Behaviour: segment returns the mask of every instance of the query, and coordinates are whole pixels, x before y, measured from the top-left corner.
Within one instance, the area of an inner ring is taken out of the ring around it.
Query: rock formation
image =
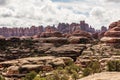
[[[101,32],[106,32],[107,30],[108,29],[104,26],[101,27]]]
[[[115,47],[120,47],[119,44],[120,46],[120,21],[116,22],[112,22],[114,23],[110,24],[109,29],[106,33],[105,31],[104,37],[100,40],[110,45],[117,46]]]
[[[43,38],[48,37],[62,37],[62,33],[61,33],[57,31],[52,31],[50,32],[44,32],[39,36],[41,37],[45,37]]]
[[[22,36],[32,36],[40,34],[43,32],[49,32],[58,31],[62,33],[71,33],[77,30],[81,30],[93,33],[95,32],[95,29],[93,28],[88,24],[84,21],[80,21],[80,23],[70,23],[72,24],[64,23],[59,23],[56,27],[55,25],[51,26],[47,26],[45,27],[41,26],[35,27],[37,26],[31,26],[29,29],[28,27],[24,28],[20,27],[21,28],[6,28],[10,26],[0,28],[0,35],[2,35],[6,37],[15,36],[21,37]]]
[[[71,33],[77,30],[81,30],[93,33],[95,32],[95,29],[93,28],[88,24],[84,21],[80,21],[80,23],[70,23],[72,24],[65,23],[67,24],[63,23],[59,23],[58,26],[58,30],[63,33]]]
[[[19,37],[24,36],[32,36],[36,34],[38,34],[44,31],[43,26],[40,26],[38,27],[33,26],[29,28],[8,28],[6,27],[0,28],[0,35],[2,35],[6,37],[17,36]]]
[[[85,31],[79,30],[74,31],[71,35],[72,36],[68,38],[70,39],[68,39],[70,43],[89,43],[92,38],[92,35],[89,33]]]
[[[1,73],[3,74],[2,75],[6,76],[7,77],[24,77],[26,73],[28,73],[32,71],[37,71],[35,72],[44,71],[48,72],[51,71],[55,68],[59,66],[65,66],[68,61],[73,61],[71,58],[67,57],[57,57],[51,56],[47,56],[45,57],[32,57],[17,59],[8,61],[0,62],[0,68],[6,68],[6,71]]]

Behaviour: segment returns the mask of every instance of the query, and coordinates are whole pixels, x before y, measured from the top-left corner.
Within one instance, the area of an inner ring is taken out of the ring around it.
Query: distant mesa
[[[70,23],[72,24],[64,23],[59,23],[56,27],[55,25],[51,26],[50,25],[45,27],[46,26],[37,26],[39,27],[35,26],[31,26],[29,29],[28,27],[26,28],[20,27],[22,28],[9,28],[2,26],[4,27],[0,28],[0,35],[7,37],[15,36],[19,37],[26,36],[32,36],[37,37],[44,36],[42,37],[47,36],[49,37],[50,36],[53,34],[53,31],[55,36],[61,36],[60,33],[64,34],[68,33],[67,34],[69,33],[70,34],[77,30],[80,30],[92,33],[94,33],[97,31],[89,25],[89,24],[84,21],[80,21],[80,23]],[[35,35],[39,35],[40,36],[35,36]],[[59,35],[58,34],[58,32],[60,32]],[[50,35],[49,34],[50,32]]]

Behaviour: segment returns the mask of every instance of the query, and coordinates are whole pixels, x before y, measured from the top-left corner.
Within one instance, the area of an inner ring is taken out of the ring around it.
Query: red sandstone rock
[[[109,26],[109,29],[111,29],[115,27],[120,27],[120,19],[119,21],[111,23]]]
[[[41,35],[41,37],[62,37],[62,33],[61,33],[57,31],[52,31],[54,32],[43,32]]]
[[[120,37],[120,27],[115,27],[107,31],[104,35],[104,36],[109,37]]]
[[[71,43],[77,44],[82,43],[86,43],[90,42],[91,38],[92,40],[92,35],[89,33],[85,31],[79,30],[74,31],[71,35],[72,36],[68,38],[68,41]]]
[[[100,38],[104,37],[105,32],[102,32],[98,34],[99,39],[102,39]]]
[[[90,42],[89,38],[85,37],[79,37],[71,36],[73,37],[69,37],[68,40],[71,44],[79,44],[84,43],[82,44],[86,43],[89,43]]]
[[[116,21],[118,22],[112,22],[114,23],[110,24],[109,29],[106,33],[105,31],[104,37],[100,40],[108,44],[112,44],[112,46],[118,47],[116,46],[120,45],[120,28],[119,24],[120,26],[120,21]]]
[[[99,34],[97,33],[93,33],[92,36],[94,39],[98,39],[99,38]]]
[[[5,40],[5,37],[1,35],[0,36],[0,40]]]
[[[72,35],[73,36],[81,36],[89,38],[93,37],[92,36],[91,34],[85,31],[79,30],[77,30],[73,32]]]

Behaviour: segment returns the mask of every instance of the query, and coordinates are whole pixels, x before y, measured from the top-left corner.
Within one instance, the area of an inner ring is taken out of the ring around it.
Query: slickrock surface
[[[93,75],[91,75],[87,77],[80,79],[78,80],[120,80],[120,72],[103,72],[101,73],[97,73]]]

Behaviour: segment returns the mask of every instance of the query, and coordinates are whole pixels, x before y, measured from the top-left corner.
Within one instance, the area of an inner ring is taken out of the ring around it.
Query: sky
[[[79,24],[80,20],[84,20],[92,26],[97,29],[100,29],[102,25],[103,26],[109,27],[107,26],[112,22],[119,20],[120,20],[120,0],[0,0],[0,27],[29,27],[33,25],[39,26],[40,25],[45,25],[43,26],[49,25],[53,25],[53,24],[57,25],[60,21],[61,24],[62,22],[69,23],[75,22]]]

